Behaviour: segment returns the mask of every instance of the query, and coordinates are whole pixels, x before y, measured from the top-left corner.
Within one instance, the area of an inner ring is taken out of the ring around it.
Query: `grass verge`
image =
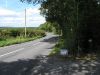
[[[50,52],[49,56],[51,56],[59,54],[60,50],[61,49],[56,47]]]
[[[30,41],[41,38],[43,36],[35,36],[37,37],[29,38],[18,37],[14,38],[9,38],[5,40],[0,41],[0,47],[2,47],[10,45],[22,43]]]
[[[63,48],[63,42],[64,41],[60,40],[58,42],[50,53],[49,56],[58,55],[60,53],[60,49]]]

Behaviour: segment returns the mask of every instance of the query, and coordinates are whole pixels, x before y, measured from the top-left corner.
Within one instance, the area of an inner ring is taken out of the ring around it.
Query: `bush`
[[[20,37],[18,36],[23,37],[25,36],[25,32],[24,29],[17,28],[11,29],[13,28],[9,29],[11,28],[8,29],[4,28],[5,29],[0,29],[0,40],[2,40],[7,38],[16,37]],[[27,37],[41,36],[43,36],[41,37],[45,36],[45,31],[42,30],[30,29],[27,28]]]
[[[10,31],[9,31],[5,29],[4,30],[0,30],[0,40],[3,40],[9,37],[10,37]]]
[[[10,30],[10,35],[11,37],[15,37],[20,36],[20,34],[21,32],[17,30]]]

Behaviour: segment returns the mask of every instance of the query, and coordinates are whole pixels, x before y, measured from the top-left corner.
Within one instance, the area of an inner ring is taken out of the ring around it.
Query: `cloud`
[[[22,11],[18,11],[18,12],[11,10],[3,8],[0,8],[0,28],[2,24],[2,26],[7,26],[18,27],[19,25],[24,26],[25,20],[25,11],[24,10]],[[30,8],[26,9],[27,25],[28,26],[32,26],[30,27],[34,26],[32,27],[37,26],[38,26],[43,23],[45,22],[45,18],[41,16],[40,15],[40,10],[37,9],[39,8]]]
[[[14,15],[18,13],[15,12],[7,9],[1,8],[0,8],[0,16],[1,16]]]
[[[33,8],[30,8],[26,9],[28,15],[37,14],[41,13],[40,12],[40,10],[36,8],[32,9]]]

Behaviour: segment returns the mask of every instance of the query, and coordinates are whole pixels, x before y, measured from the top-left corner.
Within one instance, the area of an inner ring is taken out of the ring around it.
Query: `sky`
[[[40,10],[39,9],[40,5],[39,4],[34,6],[34,5],[26,3],[19,2],[21,1],[19,0],[0,0],[0,27],[24,27],[25,25],[25,8],[26,10],[26,14],[27,20],[26,18],[27,27],[38,27],[39,25],[44,23],[45,22],[45,18],[44,17],[40,15]]]

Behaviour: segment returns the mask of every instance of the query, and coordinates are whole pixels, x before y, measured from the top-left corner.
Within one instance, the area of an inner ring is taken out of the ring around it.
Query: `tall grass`
[[[28,38],[23,38],[25,37],[21,38],[20,37],[14,38],[9,38],[5,40],[1,40],[0,43],[0,47],[6,46],[14,44],[17,44],[25,42],[34,40],[42,37],[43,36],[36,36],[38,37]]]
[[[25,37],[24,33],[25,35],[24,30],[23,28],[1,28],[0,31],[0,47],[8,45],[20,43],[32,40],[45,36],[45,32],[43,30],[39,30],[30,28],[27,29],[27,37]]]

